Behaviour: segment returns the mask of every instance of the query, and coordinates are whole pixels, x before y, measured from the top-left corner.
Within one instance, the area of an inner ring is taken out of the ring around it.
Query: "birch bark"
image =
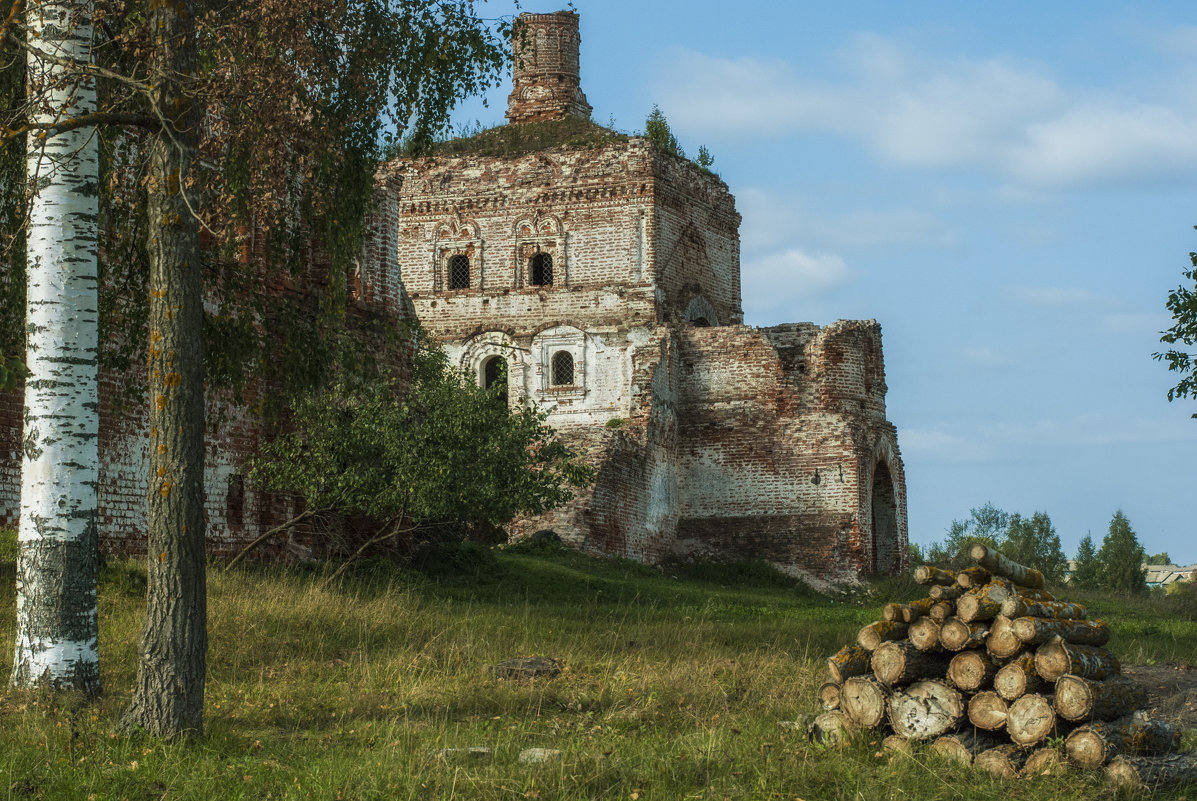
[[[94,694],[100,692],[96,600],[97,551],[96,496],[98,474],[97,277],[98,149],[94,127],[85,127],[49,136],[35,132],[28,134],[26,166],[31,195],[27,242],[27,364],[33,375],[26,381],[19,549],[16,583],[17,629],[11,683],[18,688],[42,685]],[[28,43],[27,64],[32,123],[50,124],[95,111],[95,86],[83,71],[91,59],[92,5],[86,0],[30,0],[25,16]]]

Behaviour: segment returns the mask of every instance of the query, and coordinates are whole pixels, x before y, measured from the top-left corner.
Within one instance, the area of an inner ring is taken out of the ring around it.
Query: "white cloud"
[[[817,295],[847,282],[851,276],[851,272],[843,258],[833,253],[810,253],[794,248],[773,252],[744,262],[742,270],[745,306],[756,311],[766,311],[806,304]]]
[[[939,430],[911,428],[901,428],[898,433],[899,445],[905,457],[916,455],[942,461],[987,461],[994,455],[978,440],[971,440]]]
[[[813,132],[840,134],[858,140],[884,160],[916,167],[965,167],[986,171],[1028,187],[1096,186],[1189,180],[1197,171],[1197,96],[1161,92],[1159,100],[1061,85],[1040,67],[1010,58],[930,58],[909,51],[890,38],[873,34],[859,36],[841,53],[840,60],[850,67],[846,79],[833,83],[800,79],[786,61],[716,58],[689,50],[671,51],[658,74],[661,102],[678,130],[702,131],[704,136],[758,137]]]

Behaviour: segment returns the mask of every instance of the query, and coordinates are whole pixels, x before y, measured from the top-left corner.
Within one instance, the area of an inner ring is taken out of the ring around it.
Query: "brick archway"
[[[882,575],[892,575],[901,571],[902,561],[900,547],[897,500],[893,478],[886,461],[879,461],[874,468],[871,490],[872,573]]]

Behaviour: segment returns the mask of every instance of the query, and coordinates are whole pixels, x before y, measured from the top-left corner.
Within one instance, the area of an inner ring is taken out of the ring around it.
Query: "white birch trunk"
[[[96,579],[97,569],[96,495],[98,475],[97,285],[98,148],[94,128],[88,127],[46,137],[35,131],[27,139],[27,167],[31,196],[27,251],[27,365],[33,374],[26,382],[17,593],[17,628],[12,683],[16,687],[48,686],[93,694],[99,691]],[[60,63],[88,64],[91,58],[92,6],[88,0],[30,0],[25,14],[29,47],[27,62],[32,123],[47,124],[93,112],[97,104],[93,80]]]

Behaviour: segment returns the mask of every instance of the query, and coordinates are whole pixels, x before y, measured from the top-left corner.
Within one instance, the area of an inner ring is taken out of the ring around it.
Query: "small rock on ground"
[[[540,656],[509,659],[489,667],[490,672],[499,678],[518,679],[551,678],[557,675],[561,672],[563,664],[561,660]]]
[[[523,764],[535,764],[547,762],[554,760],[560,757],[561,751],[556,749],[538,748],[529,748],[524,750],[519,754],[518,761]]]

